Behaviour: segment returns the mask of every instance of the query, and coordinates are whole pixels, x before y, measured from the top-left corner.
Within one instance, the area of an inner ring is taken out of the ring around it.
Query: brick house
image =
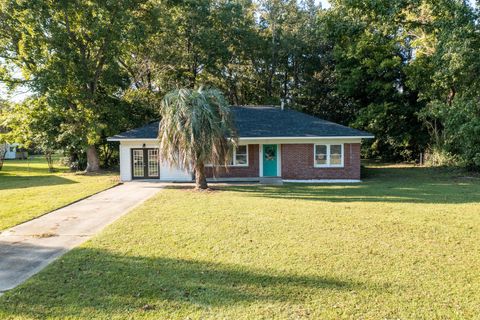
[[[232,106],[239,139],[232,162],[227,168],[207,168],[207,174],[210,181],[259,181],[263,179],[274,178],[289,182],[329,182],[333,181],[356,182],[360,181],[360,148],[362,139],[374,138],[371,134],[330,122],[296,111],[269,106]],[[113,136],[107,140],[120,142],[120,173],[122,182],[138,179],[156,179],[162,181],[192,181],[193,174],[181,168],[173,167],[159,158],[158,126],[160,122],[153,122],[143,127]]]

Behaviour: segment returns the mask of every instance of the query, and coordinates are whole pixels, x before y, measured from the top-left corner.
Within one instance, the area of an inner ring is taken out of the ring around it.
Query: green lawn
[[[55,173],[49,173],[47,163],[43,157],[35,157],[29,160],[7,160],[0,174],[0,231],[36,217],[62,206],[110,187],[118,183],[118,178],[112,174],[89,175],[69,173],[66,168],[57,166],[59,170]]]
[[[201,193],[179,188],[166,190],[114,224],[92,240],[61,258],[23,285],[0,298],[0,318],[169,319],[471,319],[480,317],[480,179],[462,172],[433,169],[394,167],[369,167],[365,183],[354,185],[289,185],[281,187],[237,186],[223,187],[217,191]]]

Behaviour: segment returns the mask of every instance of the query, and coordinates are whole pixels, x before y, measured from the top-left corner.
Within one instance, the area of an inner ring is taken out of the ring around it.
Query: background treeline
[[[158,117],[158,102],[166,92],[179,87],[213,86],[221,89],[232,104],[279,104],[283,98],[290,107],[333,121],[367,130],[376,136],[364,149],[365,156],[391,161],[418,160],[421,153],[427,153],[431,160],[441,164],[458,163],[471,168],[480,168],[480,36],[479,13],[471,3],[458,0],[334,0],[330,9],[322,9],[314,0],[170,0],[166,1],[112,0],[85,1],[79,0],[34,0],[24,1],[0,0],[0,78],[11,90],[20,85],[34,94],[22,104],[4,103],[2,124],[9,128],[11,137],[40,147],[47,152],[61,149],[76,163],[92,171],[115,162],[114,149],[104,140],[107,136],[138,126]]]

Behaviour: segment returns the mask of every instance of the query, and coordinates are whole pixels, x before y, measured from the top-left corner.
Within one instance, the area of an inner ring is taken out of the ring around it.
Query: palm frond
[[[186,169],[191,170],[199,164],[211,164],[215,166],[226,166],[231,160],[237,141],[237,136],[230,107],[221,92],[216,89],[200,88],[196,90],[186,89],[178,89],[169,93],[164,97],[160,111],[161,119],[159,127],[159,135],[161,156],[173,165]]]

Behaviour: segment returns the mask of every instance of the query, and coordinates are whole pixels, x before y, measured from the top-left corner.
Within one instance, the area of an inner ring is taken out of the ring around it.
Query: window
[[[315,148],[315,165],[319,165],[317,166],[324,165],[328,165],[327,156],[327,145],[316,145]]]
[[[331,144],[333,145],[325,144],[319,144],[314,146],[314,167],[343,167],[343,144]]]
[[[17,148],[12,146],[10,148],[10,152],[12,152],[12,153],[16,151],[15,149]]]
[[[148,176],[153,177],[158,177],[159,175],[159,149],[148,149],[148,160],[147,158],[148,164]]]
[[[330,161],[330,165],[334,166],[341,166],[342,164],[342,145],[331,145],[330,148],[330,158],[329,156]]]
[[[248,146],[246,145],[240,145],[234,150],[233,159],[233,166],[248,166]]]
[[[233,156],[228,166],[247,167],[248,165],[248,145],[239,145],[233,152]],[[205,166],[209,167],[213,166],[210,164],[205,164]]]

